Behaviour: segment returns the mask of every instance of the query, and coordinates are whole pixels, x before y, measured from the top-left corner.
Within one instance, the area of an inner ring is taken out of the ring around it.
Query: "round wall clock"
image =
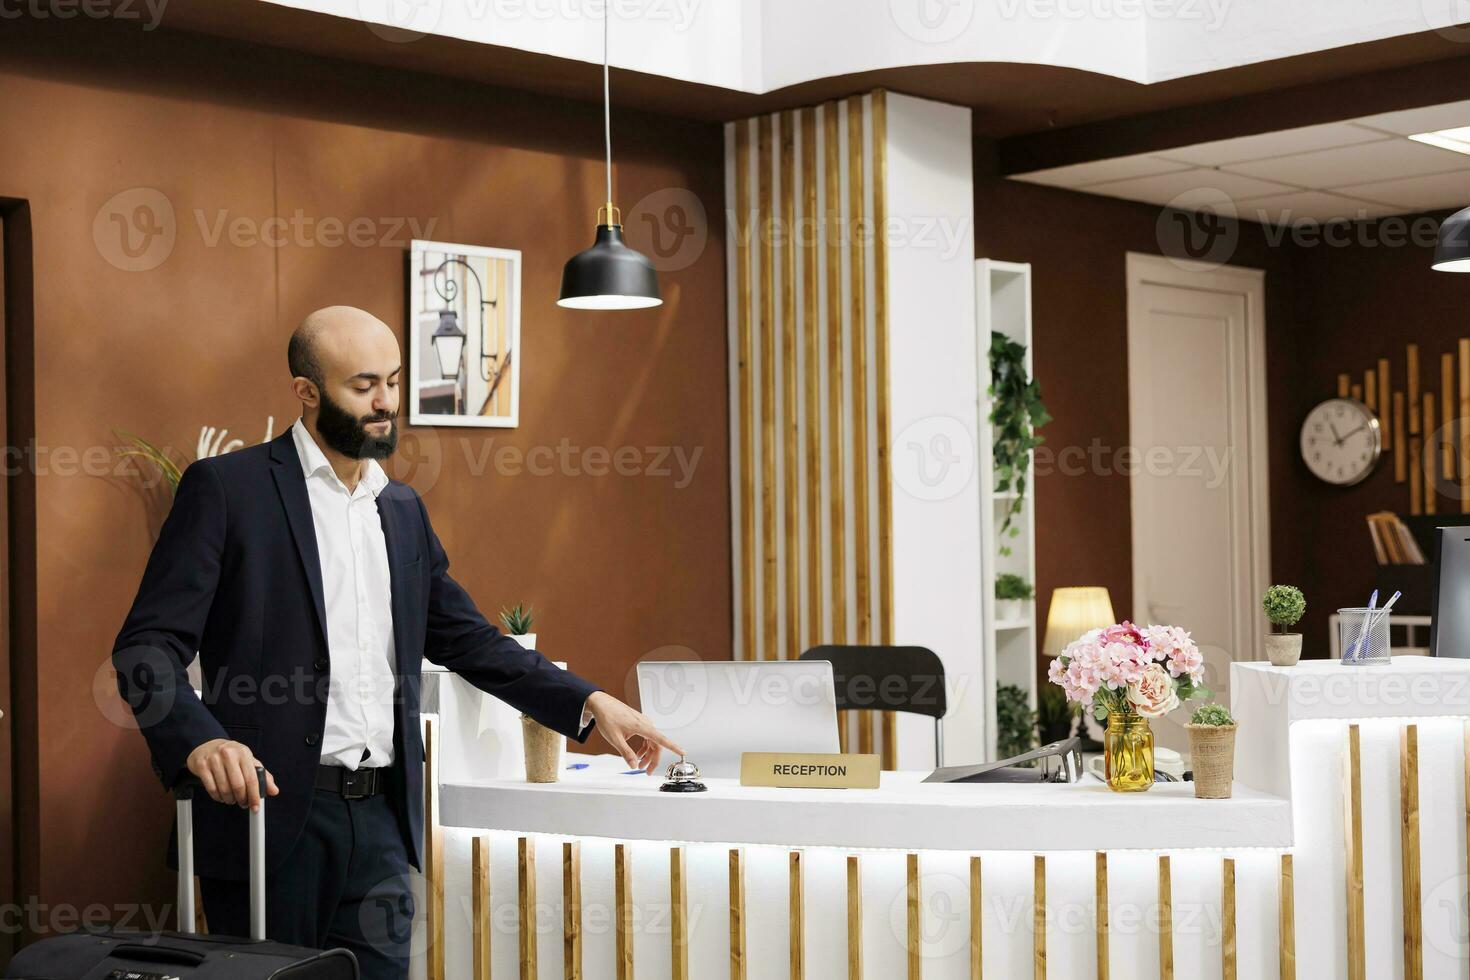
[[[1382,454],[1380,424],[1372,412],[1360,401],[1350,398],[1333,398],[1319,404],[1310,411],[1302,425],[1300,440],[1300,455],[1310,471],[1321,480],[1337,486],[1349,486],[1359,483],[1372,472]]]

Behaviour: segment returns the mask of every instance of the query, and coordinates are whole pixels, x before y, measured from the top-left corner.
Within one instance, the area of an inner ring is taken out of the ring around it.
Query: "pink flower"
[[[1126,643],[1142,647],[1145,643],[1145,637],[1135,625],[1128,621],[1123,622],[1107,627],[1100,631],[1100,640],[1104,643]]]
[[[1156,660],[1166,663],[1171,676],[1176,677],[1188,676],[1193,683],[1198,684],[1203,680],[1203,656],[1188,632],[1178,626],[1150,625],[1143,632]]]
[[[1147,717],[1160,717],[1177,708],[1180,703],[1176,693],[1175,682],[1160,664],[1154,663],[1147,666],[1139,679],[1128,686],[1127,697],[1138,713]]]

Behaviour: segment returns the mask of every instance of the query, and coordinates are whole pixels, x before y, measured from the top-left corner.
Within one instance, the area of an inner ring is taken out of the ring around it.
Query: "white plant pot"
[[[1302,633],[1272,633],[1266,635],[1265,642],[1266,652],[1271,665],[1279,667],[1291,667],[1296,665],[1300,658],[1302,646]]]
[[[1013,622],[1023,619],[1025,615],[1025,600],[1017,599],[995,599],[995,614],[997,622]]]
[[[515,640],[524,648],[530,650],[534,650],[537,638],[537,634],[533,632],[528,634],[508,634],[511,638]]]

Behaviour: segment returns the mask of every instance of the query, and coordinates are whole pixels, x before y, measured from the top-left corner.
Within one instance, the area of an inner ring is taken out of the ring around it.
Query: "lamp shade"
[[[1432,269],[1439,271],[1465,273],[1470,272],[1470,207],[1459,211],[1447,218],[1440,226]]]
[[[431,342],[440,363],[441,376],[446,379],[457,379],[459,373],[466,336],[465,332],[458,325],[456,311],[446,309],[439,312],[439,323],[431,338]]]
[[[1064,587],[1053,590],[1043,645],[1044,656],[1059,656],[1067,646],[1089,631],[1112,625],[1116,622],[1108,591],[1105,587]]]
[[[624,244],[621,226],[616,224],[599,224],[592,247],[573,256],[565,265],[558,305],[578,309],[617,310],[653,307],[661,304],[656,272],[646,256]]]

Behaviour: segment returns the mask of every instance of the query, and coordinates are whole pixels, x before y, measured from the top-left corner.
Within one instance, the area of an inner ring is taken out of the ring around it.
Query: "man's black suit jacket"
[[[300,834],[312,801],[326,711],[329,666],[321,568],[303,469],[289,430],[271,442],[191,464],[186,470],[112,654],[120,689],[147,740],[155,771],[169,789],[187,772],[186,758],[197,745],[216,737],[246,744],[274,776],[280,791],[267,808],[267,865],[278,866]],[[448,561],[418,494],[406,484],[392,480],[377,497],[390,568],[395,660],[393,795],[409,860],[418,869],[423,828],[423,751],[419,719],[421,658],[443,666],[552,729],[582,741],[587,733],[577,731],[585,699],[597,688],[495,629],[448,573]],[[198,793],[195,805],[196,871],[203,876],[246,879],[246,812],[238,806],[219,804]],[[202,702],[187,680],[186,668],[198,651],[204,680]]]

